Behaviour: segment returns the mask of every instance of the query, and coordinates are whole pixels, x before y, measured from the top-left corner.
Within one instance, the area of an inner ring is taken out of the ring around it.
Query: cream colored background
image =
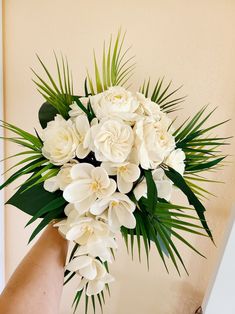
[[[103,38],[108,38],[111,32],[116,32],[120,25],[127,30],[127,42],[133,45],[133,53],[137,55],[137,66],[133,88],[138,86],[142,79],[150,75],[154,79],[164,75],[168,80],[173,79],[175,86],[185,84],[182,93],[189,95],[184,110],[179,112],[179,120],[195,112],[206,103],[220,106],[211,122],[232,117],[233,122],[224,126],[220,129],[222,135],[234,134],[235,76],[235,2],[231,0],[207,0],[201,1],[175,0],[121,0],[117,1],[105,0],[94,1],[88,0],[47,1],[43,0],[4,0],[4,49],[5,119],[32,132],[34,126],[38,127],[37,112],[42,101],[31,81],[32,74],[29,67],[33,66],[38,72],[40,69],[35,57],[36,51],[51,66],[53,61],[53,51],[66,53],[73,71],[76,92],[81,90],[86,67],[91,65],[93,47],[101,50]],[[183,275],[180,279],[172,267],[169,276],[165,271],[157,254],[153,253],[151,257],[151,271],[147,272],[144,257],[141,265],[138,261],[132,262],[120,240],[116,261],[110,268],[117,280],[112,286],[112,299],[107,298],[105,313],[114,314],[193,314],[201,303],[216,262],[231,206],[234,200],[235,170],[234,165],[211,177],[226,181],[228,185],[215,185],[210,187],[211,191],[220,196],[206,202],[208,209],[207,215],[217,243],[217,249],[207,240],[191,236],[192,243],[204,252],[208,258],[204,260],[192,253],[189,249],[182,247],[182,252],[191,277]],[[6,206],[6,277],[8,278],[29,248],[26,244],[31,228],[23,229],[29,217],[12,207]],[[65,288],[61,308],[61,314],[71,313],[70,306],[76,282]],[[19,149],[12,145],[6,144],[6,154],[10,155]],[[13,186],[5,190],[8,198],[13,192]],[[226,152],[233,153],[234,143]],[[6,166],[11,166],[10,160]]]

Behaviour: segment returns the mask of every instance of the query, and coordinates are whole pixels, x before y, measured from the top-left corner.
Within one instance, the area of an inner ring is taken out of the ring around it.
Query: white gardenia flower
[[[80,245],[85,245],[90,242],[94,242],[100,238],[104,238],[110,235],[110,230],[108,226],[105,222],[96,219],[92,216],[87,216],[81,215],[74,209],[69,208],[70,211],[67,218],[55,224],[54,227],[58,227],[59,231],[67,240],[75,242]]]
[[[133,186],[133,183],[139,178],[140,174],[140,168],[135,164],[130,162],[118,163],[103,162],[102,165],[110,176],[116,175],[117,177],[117,184],[118,188],[121,193],[126,193],[130,192]]]
[[[97,219],[91,215],[85,216],[83,215],[81,216],[72,204],[68,204],[65,208],[65,213],[67,216],[67,218],[59,222],[54,225],[65,238],[69,240],[79,244],[79,246],[75,254],[77,256],[81,255],[88,254],[94,257],[99,257],[103,261],[112,262],[112,258],[111,249],[117,249],[117,244],[114,235],[110,230],[109,226],[103,220]]]
[[[159,121],[161,119],[162,115],[162,113],[159,105],[152,101],[148,98],[146,98],[144,94],[137,92],[136,95],[139,105],[136,111],[136,112],[140,117],[147,116],[153,117],[156,121]]]
[[[71,120],[65,120],[61,115],[57,114],[54,120],[49,122],[46,127],[43,131],[41,136],[43,141],[42,154],[53,164],[58,165],[62,165],[71,160],[75,157],[76,153],[77,143],[77,139],[76,135],[74,131],[73,125]]]
[[[112,195],[103,199],[97,201],[91,206],[90,211],[93,215],[101,216],[102,218],[107,219],[108,223],[110,227],[113,232],[119,232],[121,225],[131,229],[135,228],[136,222],[133,212],[134,212],[136,207],[134,203],[130,200],[128,196],[124,194],[116,192]]]
[[[88,119],[86,115],[81,115],[77,117],[76,117],[74,121],[74,127],[75,133],[77,137],[77,141],[76,156],[80,159],[82,159],[86,157],[90,152],[90,150],[85,143],[86,143],[86,138],[89,136],[90,126]]]
[[[75,253],[75,256],[85,255],[87,254],[94,257],[98,257],[104,262],[106,261],[110,263],[112,262],[113,256],[111,250],[116,250],[117,248],[117,244],[113,233],[110,232],[110,234],[106,236],[99,237],[95,237],[93,236],[85,245],[79,246]]]
[[[108,161],[120,163],[125,161],[130,153],[131,152],[134,140],[134,136],[133,131],[131,127],[120,120],[103,120],[98,124],[93,125],[91,128],[91,137],[90,142],[91,148],[95,153],[96,159],[100,161]]]
[[[154,169],[163,162],[164,158],[174,149],[175,145],[175,141],[173,135],[168,131],[169,125],[169,119],[162,116],[161,120],[155,121],[153,118],[147,117],[138,121],[137,122],[134,129],[135,133],[135,146],[137,150],[138,157],[140,164],[143,169]]]
[[[86,294],[90,296],[99,294],[104,288],[106,284],[114,281],[114,279],[107,271],[105,267],[99,260],[86,255],[84,256],[75,257],[66,267],[69,271],[77,273],[80,279],[80,282],[77,290],[80,291],[87,285]]]
[[[136,120],[137,116],[135,112],[138,107],[138,102],[131,92],[122,87],[118,86],[110,87],[109,86],[108,90],[98,94],[90,97],[91,106],[95,113],[96,117],[100,120],[107,117],[114,118],[119,118],[127,122],[131,122]]]
[[[89,210],[90,206],[94,203],[97,198],[100,199],[109,196],[115,192],[116,188],[116,182],[112,179],[110,179],[107,173],[104,168],[100,167],[94,167],[93,165],[86,163],[81,163],[76,165],[71,168],[70,172],[73,182],[68,185],[65,189],[63,195],[63,196],[67,202],[75,204],[76,208],[81,214]]]
[[[73,118],[75,118],[81,115],[83,115],[86,113],[76,104],[78,103],[74,102],[70,105],[71,110],[68,112],[70,117]],[[83,97],[79,98],[79,99],[85,108],[87,109],[89,98],[87,97]]]
[[[177,150],[173,150],[166,159],[164,163],[172,168],[178,172],[182,175],[183,175],[185,168],[185,162],[184,162],[186,158],[184,151],[181,149],[175,149]]]
[[[45,179],[44,185],[44,189],[52,193],[59,189],[63,191],[67,185],[71,183],[72,181],[72,179],[70,173],[71,167],[78,163],[79,162],[75,160],[71,160],[70,163],[67,163],[63,165],[57,175],[46,180]]]
[[[158,194],[158,197],[161,198],[166,199],[164,200],[169,201],[171,197],[173,185],[172,181],[167,178],[164,173],[164,170],[160,168],[156,169],[157,170],[152,171],[153,179],[156,185]],[[134,194],[137,200],[139,200],[143,195],[143,197],[147,197],[147,186],[146,179],[143,180],[143,181],[138,184],[134,190]]]

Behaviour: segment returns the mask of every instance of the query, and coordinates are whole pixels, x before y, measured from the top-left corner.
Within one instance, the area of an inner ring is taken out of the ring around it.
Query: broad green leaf
[[[39,114],[39,121],[43,129],[46,128],[47,124],[54,119],[57,114],[59,114],[58,110],[53,106],[50,103],[46,102],[40,107]]]
[[[25,189],[25,186],[22,186],[6,203],[6,204],[10,204],[18,208],[24,212],[32,216],[36,215],[39,210],[40,210],[47,205],[47,204],[61,196],[61,192],[58,191],[54,193],[47,192],[44,188],[42,183],[37,185],[28,190],[22,193],[23,189]],[[33,204],[32,202],[33,199]]]
[[[64,214],[64,208],[61,207],[61,208],[58,209],[58,208],[55,209],[46,214],[45,216],[33,232],[32,235],[31,235],[28,243],[29,243],[36,237],[38,233],[48,225],[51,221],[55,219],[62,218]]]
[[[47,204],[42,208],[30,219],[26,225],[27,226],[32,223],[37,219],[44,216],[47,213],[51,212],[51,211],[62,207],[64,208],[66,203],[65,199],[61,196],[53,200]]]

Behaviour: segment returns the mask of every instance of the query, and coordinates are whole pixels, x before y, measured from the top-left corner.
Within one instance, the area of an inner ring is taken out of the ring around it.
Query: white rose
[[[99,260],[86,255],[84,256],[79,256],[74,258],[65,268],[72,272],[76,272],[79,277],[80,281],[78,288],[77,286],[77,291],[82,291],[86,286],[86,296],[90,296],[99,294],[105,287],[105,284],[112,282],[114,279],[107,271],[105,267]]]
[[[72,178],[72,182],[65,189],[63,195],[64,199],[70,203],[75,204],[76,209],[82,214],[89,210],[90,206],[94,203],[97,198],[103,198],[112,194],[116,189],[116,182],[112,179],[110,179],[107,173],[104,168],[100,167],[94,167],[93,165],[86,163],[81,163],[71,167],[70,174]]]
[[[164,174],[164,173],[163,169],[159,168],[153,171],[152,170],[153,179],[156,185],[157,189],[158,197],[161,198],[166,199],[164,200],[169,201],[171,197],[173,184],[172,181],[167,178]],[[147,186],[146,179],[143,180],[143,181],[138,184],[134,190],[134,194],[137,200],[139,200],[143,195],[143,197],[147,197]]]
[[[73,125],[71,120],[66,121],[62,116],[56,115],[55,119],[49,122],[47,126],[43,131],[41,136],[43,141],[42,154],[53,164],[58,165],[62,165],[71,160],[75,157],[76,153],[77,143],[77,139],[76,135],[74,131]]]
[[[139,105],[136,111],[140,117],[147,116],[153,117],[156,121],[159,121],[161,119],[162,115],[162,113],[159,105],[152,101],[148,98],[146,98],[144,94],[137,92],[136,95],[137,95],[137,99],[139,103]]]
[[[123,162],[126,160],[132,149],[133,144],[134,140],[134,136],[133,131],[131,127],[120,120],[113,120],[102,120],[99,124],[91,126],[91,138],[90,142],[91,148],[95,153],[96,159],[100,161]]]
[[[142,168],[145,169],[154,169],[163,162],[164,158],[174,149],[175,145],[175,141],[173,135],[168,131],[169,123],[169,119],[162,118],[159,122],[149,117],[148,117],[137,121],[134,129],[135,133],[135,146],[137,150],[138,158]]]
[[[169,166],[178,172],[182,175],[183,175],[185,168],[185,162],[184,162],[186,158],[184,151],[181,149],[175,149],[177,150],[173,150],[166,159],[165,162],[165,164]]]
[[[94,215],[100,215],[104,218],[106,218],[110,227],[113,232],[119,232],[121,225],[131,229],[135,228],[136,224],[135,216],[133,214],[136,208],[135,203],[131,201],[127,195],[117,192],[112,195],[101,200],[96,201],[90,208],[90,212]]]
[[[70,105],[71,110],[68,112],[70,117],[73,118],[75,118],[81,115],[83,115],[86,113],[76,104],[78,103],[74,102]],[[83,97],[79,98],[79,99],[85,108],[87,109],[89,98],[85,97]]]
[[[99,120],[104,118],[111,117],[117,117],[123,120],[130,122],[135,121],[137,116],[135,112],[138,106],[138,102],[136,98],[132,94],[130,91],[128,91],[122,87],[116,86],[108,88],[108,90],[94,96],[90,96],[91,107],[92,107],[94,111],[96,116]]]

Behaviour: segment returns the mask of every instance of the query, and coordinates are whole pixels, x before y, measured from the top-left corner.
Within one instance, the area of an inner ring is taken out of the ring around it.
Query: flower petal
[[[90,208],[90,212],[94,215],[101,215],[108,207],[109,202],[109,198],[103,198],[105,199],[98,200],[94,203],[92,204]]]
[[[158,196],[161,198],[163,198],[167,201],[169,201],[171,197],[173,186],[172,182],[169,180],[163,180],[161,181],[157,181],[156,184],[158,192]]]
[[[86,294],[88,296],[96,295],[100,293],[104,288],[105,287],[105,283],[102,281],[98,280],[94,280],[89,282],[87,287]]]
[[[79,163],[81,164],[74,165],[71,169],[70,171],[71,177],[73,180],[82,179],[89,179],[90,177],[91,172],[94,168],[95,167],[88,163]]]
[[[136,196],[137,201],[143,196],[145,196],[146,198],[147,192],[147,186],[145,178],[143,181],[138,184],[135,188],[133,192],[134,192],[135,198]]]
[[[134,182],[139,178],[140,174],[140,169],[137,165],[129,163],[126,167],[128,169],[122,173],[122,176],[125,181],[130,182]]]
[[[91,205],[95,202],[96,198],[96,197],[93,193],[92,195],[88,197],[82,201],[81,202],[77,202],[74,204],[76,209],[79,213],[81,215],[85,213],[90,210]]]
[[[112,208],[110,208],[108,214],[108,222],[112,231],[115,233],[118,232],[121,226],[121,224],[115,210]]]
[[[108,187],[104,189],[102,189],[97,193],[97,197],[100,198],[108,197],[112,195],[116,190],[116,184],[115,180],[111,179],[110,178],[110,182]]]
[[[73,182],[66,187],[63,193],[63,195],[64,199],[70,203],[74,203],[83,201],[84,200],[89,197],[93,193],[91,189],[90,188],[90,182],[74,181],[76,182]]]
[[[99,184],[103,187],[101,188],[106,188],[108,187],[110,182],[109,183],[109,178],[107,173],[105,169],[102,167],[97,167],[92,170],[92,179],[97,182],[99,182]]]
[[[81,269],[82,268],[86,267],[92,263],[92,258],[84,255],[85,256],[80,256],[73,259],[67,264],[66,269],[70,270],[68,271],[73,271],[75,272]]]
[[[120,174],[118,174],[117,177],[117,182],[118,188],[121,193],[126,193],[130,192],[133,186],[133,183],[132,182],[128,182],[124,180],[123,176]]]
[[[97,270],[94,264],[95,263],[92,263],[88,264],[88,265],[84,267],[79,270],[80,275],[89,280],[92,280],[96,278],[97,274]]]
[[[80,227],[81,226],[75,226],[71,228],[67,231],[66,235],[66,239],[70,241],[74,241],[83,234],[83,232]]]
[[[126,210],[123,206],[117,206],[116,211],[117,216],[122,226],[124,226],[131,229],[135,228],[136,224],[136,220],[134,215],[130,212]]]
[[[103,162],[101,166],[105,169],[108,174],[108,175],[112,176],[117,174],[117,167],[115,163],[107,162]]]
[[[44,185],[44,189],[47,191],[52,193],[59,189],[59,184],[56,176],[53,176],[55,177],[50,178],[46,180],[45,179]]]

